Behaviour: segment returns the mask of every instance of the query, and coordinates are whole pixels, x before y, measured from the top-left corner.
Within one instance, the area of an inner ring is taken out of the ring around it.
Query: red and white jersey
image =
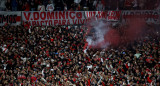
[[[45,11],[45,6],[43,5],[38,5],[38,11],[43,12]]]
[[[48,4],[46,8],[47,11],[54,11],[54,5],[52,4]]]
[[[2,45],[4,46],[1,46],[2,51],[5,53],[9,52],[8,51],[8,49],[6,45]]]

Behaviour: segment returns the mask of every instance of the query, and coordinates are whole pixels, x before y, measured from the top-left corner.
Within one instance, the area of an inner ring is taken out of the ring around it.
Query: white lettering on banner
[[[0,26],[2,26],[6,24],[15,25],[20,25],[21,23],[21,12],[13,12],[15,11],[12,12],[0,11]]]

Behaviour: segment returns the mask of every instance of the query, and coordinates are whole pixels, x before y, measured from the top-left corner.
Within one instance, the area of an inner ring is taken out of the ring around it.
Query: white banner
[[[160,12],[159,12],[155,10],[138,10],[136,11],[123,11],[122,14],[122,19],[125,20],[129,19],[130,18],[141,18],[146,19],[144,20],[148,23],[160,24]]]
[[[36,12],[30,11],[28,12],[22,12],[22,19],[23,21],[21,22],[25,23],[23,22],[27,22],[34,26],[35,25],[73,25],[80,24],[84,24],[87,20],[84,16],[84,11],[61,11],[45,12]]]
[[[94,17],[98,19],[100,19],[101,18],[106,20],[107,21],[117,21],[121,20],[121,19],[125,21],[126,20],[130,18],[144,18],[147,23],[149,23],[160,24],[160,12],[159,12],[156,10],[147,10],[129,11],[125,10],[127,11],[59,11],[47,12],[29,11],[23,11],[25,12],[18,11],[14,12],[14,11],[9,12],[7,11],[0,11],[0,26],[2,26],[6,24],[15,25],[25,24],[23,23],[25,22],[29,22],[31,26],[32,25],[41,25],[39,26],[46,25],[74,25],[85,24],[90,18]],[[21,20],[22,17],[22,22]]]
[[[88,18],[93,18],[94,17],[98,19],[105,19],[107,21],[116,21],[120,20],[121,14],[123,12],[119,11],[85,11],[85,17]]]
[[[21,23],[21,11],[14,11],[16,12],[12,11],[11,12],[5,11],[0,11],[0,26],[2,26],[6,24],[15,25],[20,25]]]

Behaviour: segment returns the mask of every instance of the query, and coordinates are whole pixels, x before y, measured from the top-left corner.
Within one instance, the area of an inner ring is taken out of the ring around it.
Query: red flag
[[[150,83],[153,81],[148,77],[147,76],[147,81]]]
[[[88,86],[90,86],[90,79],[88,79]]]
[[[106,83],[102,82],[102,86],[105,86],[105,84]]]

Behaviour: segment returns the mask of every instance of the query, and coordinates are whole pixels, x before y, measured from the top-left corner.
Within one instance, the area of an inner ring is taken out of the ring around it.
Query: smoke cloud
[[[126,20],[128,21],[116,23],[114,22],[108,22],[104,20],[100,19],[99,20],[92,18],[86,25],[87,29],[88,28],[87,32],[85,36],[86,36],[86,41],[88,42],[88,46],[89,48],[93,48],[104,49],[109,47],[109,46],[113,47],[117,47],[122,45],[129,44],[139,39],[140,38],[142,38],[145,31],[144,31],[146,26],[146,22],[142,19],[138,18],[130,19]]]

